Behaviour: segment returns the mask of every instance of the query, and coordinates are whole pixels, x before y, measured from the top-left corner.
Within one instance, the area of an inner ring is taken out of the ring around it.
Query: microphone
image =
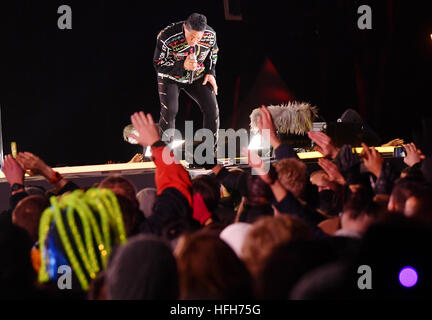
[[[191,46],[190,52],[191,58],[196,60],[197,58],[195,53],[196,51],[195,46],[193,46],[192,48]]]

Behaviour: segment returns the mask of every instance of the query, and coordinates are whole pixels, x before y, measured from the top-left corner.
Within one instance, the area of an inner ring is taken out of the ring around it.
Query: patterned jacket
[[[159,78],[167,78],[180,83],[191,83],[207,74],[211,74],[215,76],[215,67],[217,60],[218,47],[216,41],[216,33],[211,27],[207,26],[200,42],[194,47],[189,46],[186,40],[183,28],[184,21],[180,21],[169,25],[158,34],[156,47],[154,55],[153,63]],[[184,61],[187,56],[194,53],[197,56],[198,68],[195,72],[184,69]]]

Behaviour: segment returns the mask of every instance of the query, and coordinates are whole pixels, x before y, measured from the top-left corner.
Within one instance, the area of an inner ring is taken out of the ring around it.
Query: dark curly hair
[[[206,16],[203,15],[198,13],[192,13],[187,19],[185,22],[187,29],[201,32],[204,31],[207,26],[207,20]]]

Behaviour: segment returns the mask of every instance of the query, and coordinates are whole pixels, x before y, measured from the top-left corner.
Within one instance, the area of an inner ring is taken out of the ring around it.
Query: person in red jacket
[[[181,164],[175,161],[173,153],[165,143],[161,139],[159,131],[151,115],[143,112],[136,112],[131,117],[131,122],[139,135],[130,134],[131,138],[135,139],[143,146],[151,146],[152,158],[156,166],[155,181],[157,192],[157,198],[153,207],[153,213],[145,221],[141,229],[143,232],[156,234],[163,236],[165,232],[173,232],[168,230],[170,225],[184,225],[188,229],[194,220],[198,221],[202,224],[206,224],[207,220],[211,218],[211,213],[205,209],[205,204],[201,203],[192,196],[192,184],[188,173]],[[203,208],[198,211],[193,209],[194,207],[199,208]]]

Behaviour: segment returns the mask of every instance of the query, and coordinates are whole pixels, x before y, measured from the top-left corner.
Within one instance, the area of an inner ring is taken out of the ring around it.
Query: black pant
[[[178,112],[179,105],[178,101],[180,90],[184,90],[199,106],[203,115],[203,127],[211,130],[215,138],[215,144],[217,140],[217,131],[219,128],[219,113],[218,106],[215,94],[213,93],[211,83],[202,86],[203,78],[197,80],[190,84],[182,84],[172,81],[158,78],[158,88],[161,107],[159,125],[161,136],[166,129],[175,128],[175,118]]]

